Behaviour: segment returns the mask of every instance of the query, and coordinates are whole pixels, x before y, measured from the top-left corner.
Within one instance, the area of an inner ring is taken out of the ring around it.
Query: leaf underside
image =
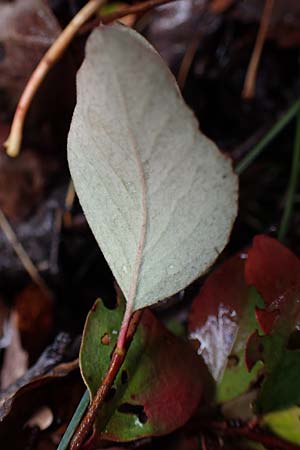
[[[87,43],[85,60],[78,74],[78,98],[68,139],[68,158],[73,181],[88,222],[127,300],[132,302],[132,309],[139,309],[172,295],[185,287],[207,269],[221,252],[227,241],[237,211],[237,179],[232,170],[231,163],[212,142],[199,132],[196,119],[181,97],[174,78],[157,53],[144,38],[134,31],[118,25],[100,27],[93,31]]]

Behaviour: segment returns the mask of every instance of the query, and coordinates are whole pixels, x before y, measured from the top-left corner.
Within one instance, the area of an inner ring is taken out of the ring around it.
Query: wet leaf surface
[[[199,342],[198,352],[204,359],[217,383],[217,400],[222,401],[229,400],[245,392],[256,378],[261,364],[257,366],[250,374],[245,366],[244,355],[245,345],[248,337],[256,326],[255,307],[260,304],[261,300],[254,290],[248,287],[245,282],[244,271],[247,253],[240,253],[225,262],[208,277],[193,303],[189,318],[189,338]]]

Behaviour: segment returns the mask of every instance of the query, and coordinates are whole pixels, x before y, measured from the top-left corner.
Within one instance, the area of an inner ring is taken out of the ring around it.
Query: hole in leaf
[[[259,343],[258,347],[258,351],[261,355],[262,354],[264,353],[264,347],[262,343]]]
[[[101,338],[101,343],[104,345],[109,345],[111,340],[109,334],[106,332]]]
[[[291,334],[288,341],[287,348],[287,349],[291,350],[295,350],[300,349],[300,330],[294,330]]]
[[[228,358],[228,367],[231,368],[236,367],[238,365],[239,361],[239,360],[238,356],[234,355],[230,355]]]
[[[147,422],[148,418],[144,410],[144,407],[141,405],[133,405],[128,403],[124,403],[119,406],[118,411],[121,413],[128,414],[132,414],[136,415],[141,423],[143,424]]]
[[[145,412],[144,413],[144,409],[138,416],[139,421],[143,424],[145,424],[147,422],[148,418]]]
[[[122,384],[126,384],[128,381],[128,375],[127,370],[122,370],[121,375],[121,380]]]
[[[102,301],[104,305],[107,309],[112,310],[116,309],[119,305],[118,301],[118,297],[115,286],[111,288],[113,289],[109,290],[109,295],[102,295]],[[113,280],[111,272],[105,276],[107,276],[107,278],[111,278],[112,283],[112,287],[113,285]]]
[[[115,297],[110,296],[110,298],[109,299],[105,298],[105,299],[103,298],[102,300],[104,304],[107,309],[112,310],[116,309],[118,306],[117,298]]]
[[[116,388],[114,387],[112,387],[107,394],[104,401],[107,402],[111,401],[115,395],[116,393]]]

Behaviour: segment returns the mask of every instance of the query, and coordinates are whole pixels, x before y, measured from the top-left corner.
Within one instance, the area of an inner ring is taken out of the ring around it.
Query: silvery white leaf
[[[161,58],[145,39],[136,32],[120,25],[98,27],[88,39],[85,59],[78,76],[78,96],[68,140],[68,158],[73,181],[88,222],[127,300],[131,297],[134,310],[156,303],[182,289],[207,270],[225,246],[237,211],[237,178],[232,171],[231,162],[199,131],[197,122],[192,112],[185,104],[178,90],[175,80]]]

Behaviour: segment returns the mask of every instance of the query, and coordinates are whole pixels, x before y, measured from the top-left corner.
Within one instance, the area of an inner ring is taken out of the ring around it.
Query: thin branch
[[[285,205],[284,211],[278,235],[278,239],[282,241],[285,239],[286,234],[288,230],[293,208],[295,195],[298,183],[299,172],[300,162],[300,112],[298,111],[297,119],[296,124],[296,131],[295,135],[293,156],[292,161],[291,172]]]
[[[109,368],[94,398],[93,399],[85,416],[74,435],[70,445],[70,450],[79,450],[89,435],[99,409],[102,405],[126,356],[129,346],[134,335],[141,317],[143,310],[140,310],[135,312],[131,318],[126,336],[126,347],[122,350],[117,346],[112,356]]]
[[[7,219],[2,210],[0,208],[0,226],[7,240],[11,245],[21,262],[27,272],[33,281],[47,296],[47,297],[52,298],[52,294],[44,281],[40,275],[38,270],[27,253],[22,245],[19,241],[15,233]]]
[[[74,203],[76,194],[75,191],[74,185],[72,180],[69,181],[69,182],[67,191],[65,199],[65,210],[63,218],[64,226],[66,227],[70,227],[72,223],[72,217],[71,213]]]
[[[274,2],[274,0],[265,0],[265,4],[261,20],[259,29],[256,40],[255,45],[248,68],[243,89],[242,96],[245,99],[249,99],[253,98],[255,92],[255,88],[257,72],[260,59],[262,51],[271,19]]]
[[[213,0],[209,6],[210,11],[211,11],[216,14],[219,14],[224,12],[230,8],[231,7],[232,7],[235,2],[235,0]]]
[[[22,141],[23,131],[25,118],[35,94],[49,71],[61,57],[78,31],[82,31],[82,26],[96,13],[105,2],[105,0],[90,0],[76,15],[62,32],[57,39],[48,50],[32,74],[22,94],[17,107],[12,124],[9,136],[4,145],[6,149],[7,154],[12,157],[16,157],[19,153]],[[175,0],[147,0],[131,7],[125,8],[119,11],[109,14],[102,18],[104,24],[112,22],[127,15],[143,12],[160,5],[173,1]],[[93,22],[89,26],[89,30],[100,24],[100,19]]]
[[[234,428],[228,426],[227,422],[208,421],[208,423],[203,425],[210,431],[214,431],[229,437],[242,437],[252,441],[260,443],[268,448],[276,450],[300,450],[300,446],[295,445],[280,438],[274,435],[268,434],[258,429],[252,429],[248,426],[244,426],[240,428]]]
[[[5,145],[7,154],[12,157],[16,157],[19,153],[21,145],[23,132],[24,122],[27,112],[31,104],[33,98],[39,87],[49,71],[60,58],[78,31],[85,22],[98,11],[104,0],[90,0],[74,17],[48,50],[45,54],[32,74],[23,92],[18,104],[14,117],[10,133]]]
[[[250,165],[261,153],[266,147],[280,132],[296,115],[299,111],[300,107],[300,103],[297,99],[289,108],[276,122],[273,126],[263,138],[253,147],[251,151],[247,153],[245,157],[237,164],[235,168],[235,172],[239,175],[243,173]]]
[[[185,53],[183,58],[178,72],[177,81],[179,87],[181,91],[182,91],[185,85],[187,77],[189,73],[192,64],[199,45],[199,42],[202,36],[202,34],[198,32],[192,38],[186,49]]]

